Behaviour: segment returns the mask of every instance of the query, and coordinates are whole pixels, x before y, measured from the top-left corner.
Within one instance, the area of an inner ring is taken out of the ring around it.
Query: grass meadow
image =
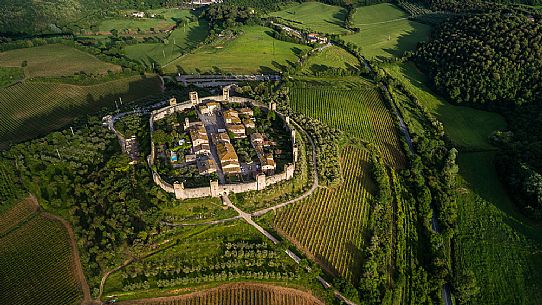
[[[343,49],[336,46],[332,46],[328,47],[314,55],[310,56],[305,63],[301,73],[307,75],[314,75],[325,70],[329,67],[334,68],[339,68],[350,71],[351,70],[360,70],[360,63],[358,59],[354,56]]]
[[[441,97],[436,94],[426,85],[428,81],[424,74],[420,72],[413,63],[397,64],[387,65],[383,68],[395,78],[401,81],[406,88],[413,93],[428,111],[434,114],[437,119],[443,123],[446,134],[452,140],[455,145],[460,147],[474,150],[487,149],[491,150],[496,148],[489,143],[488,138],[494,130],[504,130],[506,127],[506,122],[504,118],[497,113],[479,110],[464,106],[459,106],[450,104]]]
[[[89,54],[71,47],[60,44],[52,44],[37,47],[12,50],[0,53],[0,67],[21,67],[24,60],[26,65],[23,69],[26,78],[47,77],[70,76],[83,71],[88,74],[106,74],[108,71],[117,72],[121,71],[121,67],[113,64],[104,62]]]
[[[386,65],[385,70],[398,80],[432,113],[443,123],[446,134],[460,150],[458,160],[460,171],[458,181],[458,216],[457,229],[453,251],[456,268],[474,271],[477,284],[481,291],[477,298],[471,303],[484,305],[497,304],[541,304],[542,298],[542,227],[526,218],[518,211],[500,180],[494,162],[496,148],[489,143],[488,136],[496,129],[506,129],[506,123],[503,117],[498,114],[450,104],[427,87],[427,78],[411,63]]]
[[[177,59],[163,67],[164,71],[170,73],[179,71],[183,71],[187,73],[220,72],[237,73],[241,74],[248,73],[257,73],[274,72],[298,60],[297,54],[303,50],[309,50],[308,46],[277,40],[270,36],[271,30],[265,27],[259,26],[244,26],[239,29],[243,32],[233,39],[224,39],[197,49],[192,52]]]
[[[10,85],[20,80],[24,77],[24,74],[21,68],[15,67],[0,67],[0,88],[2,88]]]
[[[295,28],[314,31],[329,34],[343,34],[348,32],[344,27],[343,28],[347,11],[342,7],[330,5],[318,2],[302,2],[304,3],[287,4],[282,10],[268,14],[271,16],[279,18],[283,22]]]
[[[345,41],[353,43],[361,48],[364,55],[367,59],[380,58],[386,58],[394,56],[400,56],[405,51],[414,49],[419,41],[423,41],[427,39],[431,29],[428,25],[409,20],[407,13],[392,4],[386,3],[360,7],[356,9],[353,19],[354,26],[361,30],[357,33],[341,36]]]
[[[196,22],[191,22],[172,31],[164,44],[160,43],[141,43],[128,46],[123,49],[124,54],[130,58],[143,63],[148,66],[152,65],[153,62],[162,65],[164,65],[174,60],[191,49],[197,46],[197,44],[206,38],[208,31],[208,22],[201,20]]]
[[[162,16],[165,18],[146,18],[121,17],[106,19],[100,22],[97,29],[101,33],[109,33],[113,30],[117,30],[121,34],[131,33],[140,31],[145,32],[151,31],[151,29],[155,31],[168,30],[172,28],[176,25],[177,20],[191,16],[193,12],[186,10],[173,8],[171,9],[158,9],[149,11],[150,14],[157,14]],[[125,11],[125,14],[129,15],[134,11]]]

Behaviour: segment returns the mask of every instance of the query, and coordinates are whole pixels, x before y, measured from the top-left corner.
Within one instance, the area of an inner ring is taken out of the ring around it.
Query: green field
[[[24,77],[24,74],[21,68],[13,67],[0,67],[0,89],[4,87],[8,86],[20,80]]]
[[[65,228],[60,222],[49,219],[41,215],[37,215],[26,222],[0,239],[0,288],[0,303],[15,305],[40,304],[47,305],[54,304],[59,305],[80,304],[82,297],[78,282],[74,276],[72,250],[68,240],[69,236]]]
[[[353,18],[354,27],[360,28],[359,32],[354,34],[341,36],[345,41],[353,43],[361,48],[361,52],[367,59],[378,58],[385,58],[393,56],[401,56],[403,52],[414,49],[419,41],[423,41],[427,39],[431,28],[424,24],[408,20],[408,15],[393,4],[384,3],[369,6],[365,6],[357,8]]]
[[[23,61],[27,61],[27,65],[24,69],[25,78],[46,77],[69,76],[82,71],[88,74],[103,74],[109,71],[117,72],[121,70],[120,66],[104,62],[89,54],[74,48],[60,44],[54,44],[37,47],[12,50],[0,53],[0,67],[21,67]]]
[[[278,273],[283,280],[290,283],[298,283],[303,280],[299,277],[299,266],[284,253],[277,248],[254,228],[243,220],[238,220],[226,224],[210,226],[203,226],[168,229],[167,235],[177,242],[153,255],[130,265],[118,272],[113,273],[108,279],[105,286],[105,293],[119,296],[119,300],[133,299],[148,297],[175,295],[181,291],[204,285],[213,285],[221,282],[242,281],[275,281]],[[147,282],[147,286],[139,287],[138,284]]]
[[[451,105],[431,91],[426,84],[427,80],[412,63],[397,65],[386,65],[385,70],[402,83],[419,101],[443,123],[446,134],[460,149],[458,161],[460,172],[458,190],[458,218],[454,250],[455,270],[469,270],[474,272],[477,284],[481,289],[479,296],[471,303],[484,305],[501,304],[540,304],[542,299],[542,228],[538,225],[534,225],[519,212],[507,193],[505,187],[500,181],[494,165],[495,149],[488,141],[488,136],[496,129],[506,129],[506,122],[501,116],[495,113],[476,110],[468,107]]]
[[[188,199],[186,200],[173,202],[170,206],[163,207],[161,210],[164,220],[176,223],[198,223],[237,216],[237,214],[231,209],[224,209],[224,206],[219,198],[200,198],[196,199]]]
[[[347,11],[343,8],[318,2],[304,2],[302,3],[290,4],[286,6],[280,11],[271,13],[270,16],[277,17],[281,20],[280,21],[295,28],[306,30],[310,30],[321,33],[332,34],[343,34],[348,32],[344,27],[343,28]]]
[[[495,149],[489,144],[488,137],[496,130],[504,130],[506,127],[506,123],[503,117],[496,113],[478,110],[469,107],[452,105],[434,93],[426,84],[427,80],[423,74],[411,63],[386,65],[384,69],[392,76],[400,81],[410,92],[414,94],[427,110],[435,115],[437,119],[443,123],[447,136],[453,141],[455,145],[465,148],[477,150],[484,149]]]
[[[113,29],[117,30],[120,34],[138,33],[139,31],[146,32],[153,30],[156,31],[162,31],[172,29],[176,24],[176,20],[180,20],[188,17],[192,15],[191,10],[173,9],[158,9],[149,11],[149,13],[158,14],[164,16],[164,19],[147,17],[143,18],[121,17],[108,19],[104,20],[98,24],[98,28],[99,34],[109,34]],[[125,14],[130,15],[134,11],[126,11]]]
[[[203,21],[189,23],[185,26],[181,26],[171,32],[167,39],[167,43],[141,43],[129,46],[124,49],[124,53],[130,58],[141,62],[149,66],[154,62],[163,65],[174,60],[191,49],[197,46],[198,43],[204,40],[207,35],[208,29],[208,23]]]
[[[95,113],[103,107],[113,107],[114,101],[122,97],[123,101],[127,102],[160,92],[160,83],[157,77],[144,77],[136,76],[89,86],[83,86],[55,83],[32,81],[28,81],[0,90],[0,143],[0,147],[4,146],[9,143],[20,142],[65,126],[75,118],[80,117],[86,114]]]
[[[276,71],[289,64],[288,62],[295,63],[298,59],[297,55],[303,50],[309,50],[308,46],[287,42],[277,40],[270,36],[271,29],[260,26],[244,26],[239,29],[243,32],[237,38],[220,40],[212,44],[200,48],[189,54],[183,56],[167,65],[164,66],[164,71],[169,73],[181,70],[187,73],[219,72],[240,73],[260,73]]]
[[[481,289],[481,293],[473,304],[489,305],[496,304],[542,304],[542,229],[539,225],[533,225],[522,215],[515,208],[500,181],[493,164],[494,153],[490,152],[460,154],[459,161],[460,173],[465,180],[463,184],[466,188],[460,190],[461,194],[458,198],[459,214],[455,251],[456,268],[465,269],[473,271],[478,285]]]
[[[324,71],[328,68],[338,68],[343,69],[348,71],[359,70],[360,68],[360,63],[358,59],[354,56],[343,49],[339,47],[335,46],[331,46],[326,48],[319,52],[314,55],[310,56],[306,62],[305,62],[302,70],[302,74],[309,75],[316,75]]]
[[[389,165],[402,167],[405,162],[393,117],[385,106],[380,94],[374,85],[368,83],[359,88],[347,90],[330,86],[301,88],[296,86],[290,90],[290,100],[293,110],[318,119],[331,126],[347,132],[351,136],[362,139],[379,147],[384,158]]]

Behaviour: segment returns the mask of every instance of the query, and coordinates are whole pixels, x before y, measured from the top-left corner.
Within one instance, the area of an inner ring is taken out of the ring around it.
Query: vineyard
[[[0,239],[0,269],[2,273],[0,280],[1,291],[0,296],[0,304],[23,305],[31,304],[36,305],[42,304],[46,305],[53,304],[58,305],[77,304],[81,303],[81,293],[72,268],[72,254],[70,245],[68,241],[69,236],[63,225],[59,222],[48,219],[42,216],[33,218],[23,225]]]
[[[38,207],[32,199],[27,199],[20,202],[14,206],[4,213],[0,214],[0,238],[6,234],[10,231],[14,229],[18,223],[27,219],[32,216],[36,212]]]
[[[369,88],[346,90],[340,90],[323,87],[321,88],[295,88],[290,90],[290,99],[292,108],[296,111],[318,119],[323,122],[346,132],[351,136],[357,137],[378,146],[387,163],[393,167],[404,167],[405,158],[402,152],[394,121],[392,116],[385,106],[378,92],[373,88]]]
[[[16,186],[17,184],[15,174],[13,170],[13,165],[6,161],[0,159],[0,212],[3,205],[8,203],[8,201],[18,198],[18,191]]]
[[[122,302],[119,304],[146,305],[243,305],[321,305],[325,304],[309,293],[304,291],[264,284],[248,283],[239,283],[237,284],[228,284],[203,291],[175,297],[151,299],[134,301]]]
[[[0,139],[0,148],[12,142],[19,142],[40,135],[45,134],[55,129],[63,127],[75,118],[91,113],[95,113],[103,107],[115,108],[115,102],[120,97],[126,102],[160,92],[159,80],[155,78],[147,78],[133,77],[89,86],[80,86],[57,83],[37,82],[26,82],[17,84],[8,88],[0,89]]]
[[[314,195],[278,212],[274,222],[275,229],[299,246],[308,256],[317,260],[329,271],[351,280],[359,278],[359,274],[361,260],[360,253],[363,242],[361,233],[367,224],[369,206],[368,202],[372,197],[371,193],[373,187],[368,170],[370,157],[368,152],[362,149],[348,146],[341,153],[341,165],[343,170],[344,184],[332,189],[318,189]]]

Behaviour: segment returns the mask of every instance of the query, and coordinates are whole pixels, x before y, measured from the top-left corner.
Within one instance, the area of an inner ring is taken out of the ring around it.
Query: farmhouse
[[[233,109],[229,109],[225,111],[224,110],[223,115],[225,123],[230,124],[238,124],[240,123],[239,114],[236,110]]]
[[[316,43],[325,44],[328,42],[328,38],[319,34],[313,33],[311,33],[307,35],[307,38],[308,42],[312,43]]]
[[[216,146],[219,159],[220,159],[222,170],[225,174],[237,174],[241,173],[240,165],[239,162],[238,157],[232,144],[226,142],[222,142],[217,144]]]

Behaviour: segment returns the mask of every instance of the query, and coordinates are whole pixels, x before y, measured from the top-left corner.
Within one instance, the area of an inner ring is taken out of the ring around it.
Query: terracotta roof
[[[233,161],[231,160],[238,162],[238,157],[232,144],[225,142],[227,143],[220,143],[216,145],[217,150],[220,161],[223,163],[227,161]]]

